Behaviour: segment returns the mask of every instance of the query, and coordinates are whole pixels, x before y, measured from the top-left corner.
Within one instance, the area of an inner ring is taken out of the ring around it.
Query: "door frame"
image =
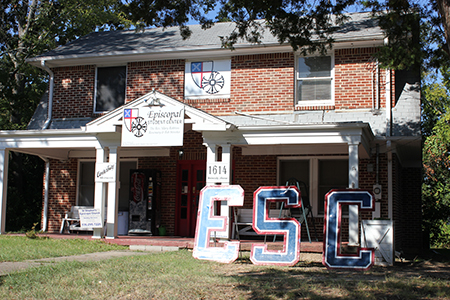
[[[194,236],[195,234],[196,219],[198,206],[198,197],[196,205],[192,204],[196,199],[195,197],[199,195],[200,190],[196,186],[197,181],[194,172],[196,170],[204,170],[203,187],[206,183],[206,160],[180,160],[177,162],[176,183],[175,220],[175,235]],[[182,225],[181,212],[182,181],[182,170],[189,169],[188,185],[187,201],[188,203],[186,212],[187,216],[186,221]],[[181,233],[180,226],[187,226],[187,234]]]

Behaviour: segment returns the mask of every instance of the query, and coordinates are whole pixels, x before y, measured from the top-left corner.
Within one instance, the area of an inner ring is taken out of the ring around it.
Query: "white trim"
[[[152,52],[126,51],[119,53],[114,52],[89,54],[57,56],[45,56],[28,59],[27,62],[37,67],[40,67],[40,60],[46,60],[46,65],[52,68],[67,66],[90,65],[97,65],[124,64],[132,62],[151,61],[179,59],[186,59],[195,60],[204,57],[224,58],[232,56],[277,53],[292,52],[292,48],[289,44],[281,45],[279,43],[251,44],[235,45],[235,50],[221,48],[220,45],[181,47],[165,48],[158,52]],[[334,49],[375,47],[383,45],[384,35],[381,31],[379,34],[366,35],[349,38],[336,38],[333,47]]]

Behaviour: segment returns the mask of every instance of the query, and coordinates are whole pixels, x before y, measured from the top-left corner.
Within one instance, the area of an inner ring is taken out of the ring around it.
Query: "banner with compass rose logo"
[[[230,98],[231,60],[227,60],[199,61],[186,62],[185,71],[185,99],[191,99],[218,98]]]
[[[183,146],[184,120],[184,106],[159,106],[151,107],[125,108],[123,111],[123,116],[122,135],[121,146],[125,147],[138,146],[156,147],[163,146]]]

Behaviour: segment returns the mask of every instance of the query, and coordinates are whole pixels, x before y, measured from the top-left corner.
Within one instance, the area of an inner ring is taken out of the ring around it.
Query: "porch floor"
[[[110,239],[102,238],[103,241],[109,243],[127,246],[156,246],[177,247],[187,249],[193,249],[194,243],[194,238],[174,236],[119,236],[114,239]],[[302,241],[300,246],[301,252],[308,253],[322,253],[323,249],[323,242],[314,242],[310,243],[307,241]],[[92,233],[83,233],[75,234],[77,233],[68,234],[46,233],[42,235],[52,238],[56,238],[69,239],[73,238],[92,239]],[[246,239],[241,239],[240,251],[250,251],[252,243],[264,243],[264,239],[254,239],[250,240]],[[283,245],[282,241],[273,242],[273,238],[269,235],[266,242],[269,250],[282,249]],[[220,246],[221,242],[220,241],[216,244]],[[214,246],[212,242],[210,246]]]

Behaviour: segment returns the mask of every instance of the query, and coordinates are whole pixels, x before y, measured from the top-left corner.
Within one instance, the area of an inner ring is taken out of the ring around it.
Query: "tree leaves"
[[[442,81],[433,74],[427,76],[427,83],[423,89],[423,106],[422,126],[424,139],[423,150],[423,165],[424,175],[422,187],[422,204],[423,218],[425,230],[430,232],[431,242],[435,244],[449,244],[450,240],[450,236],[445,232],[445,224],[449,221],[450,215],[450,121],[450,85],[448,69],[442,68],[441,71],[444,75]]]

